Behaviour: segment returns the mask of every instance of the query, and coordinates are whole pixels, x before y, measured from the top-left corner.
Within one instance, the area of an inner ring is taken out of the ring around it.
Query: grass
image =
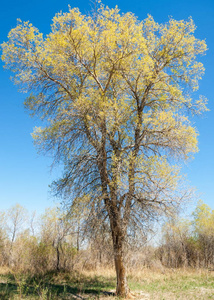
[[[153,271],[149,270],[145,270],[140,273],[133,275],[129,275],[130,288],[137,293],[144,292],[147,296],[148,299],[210,299],[214,299],[214,273],[206,270],[199,270],[181,269],[176,270],[168,270],[164,272]]]
[[[113,294],[115,287],[115,277],[114,270],[106,270],[102,270],[80,273],[62,273],[50,272],[42,276],[31,276],[28,274],[12,273],[8,270],[0,270],[0,300],[30,299],[34,300],[39,299],[43,300],[48,299],[52,300],[59,299],[63,300],[70,299],[117,299]],[[210,272],[205,270],[191,270],[187,269],[169,270],[162,271],[158,270],[143,269],[140,271],[136,271],[129,272],[128,279],[129,285],[132,292],[132,298],[139,299],[155,299],[159,300],[190,299],[214,299],[214,272]]]

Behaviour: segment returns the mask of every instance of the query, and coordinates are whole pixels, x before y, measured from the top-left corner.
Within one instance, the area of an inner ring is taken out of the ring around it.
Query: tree
[[[51,33],[44,37],[31,23],[18,21],[17,27],[10,31],[7,42],[2,44],[3,53],[2,58],[5,63],[5,67],[15,72],[15,83],[19,83],[25,91],[32,92],[25,103],[32,115],[40,116],[45,122],[45,127],[35,129],[33,136],[39,149],[53,154],[54,162],[64,162],[64,172],[61,178],[53,183],[53,190],[59,195],[69,200],[70,209],[74,209],[82,200],[89,212],[87,221],[96,220],[100,224],[108,220],[112,237],[117,278],[117,295],[126,296],[129,291],[126,279],[126,271],[124,261],[124,247],[128,234],[141,229],[146,219],[152,218],[176,205],[180,198],[176,192],[176,185],[179,178],[179,170],[171,156],[184,160],[197,150],[197,134],[195,128],[189,122],[186,112],[200,113],[206,109],[206,100],[202,97],[195,101],[190,97],[190,92],[197,90],[199,80],[204,71],[202,63],[196,61],[196,55],[205,53],[206,43],[194,37],[195,26],[192,19],[179,21],[171,19],[165,24],[157,24],[150,15],[142,23],[132,13],[120,14],[118,7],[111,9],[101,4],[93,16],[82,15],[77,8],[70,9],[68,13],[60,13],[54,16]]]
[[[27,219],[27,211],[25,208],[18,204],[16,204],[8,210],[6,215],[7,221],[7,231],[10,238],[9,260],[9,264],[12,264],[12,256],[13,246],[18,233],[19,233]]]

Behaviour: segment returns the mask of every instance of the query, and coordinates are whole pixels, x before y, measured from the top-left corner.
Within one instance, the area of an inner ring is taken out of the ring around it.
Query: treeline
[[[162,245],[158,248],[156,253],[158,258],[164,266],[176,268],[186,266],[194,267],[210,268],[214,268],[214,211],[207,205],[200,201],[192,215],[192,220],[180,219],[175,217],[168,221],[163,227]]]
[[[81,218],[67,215],[56,208],[47,209],[43,215],[37,217],[35,213],[29,215],[25,208],[17,204],[8,210],[0,213],[0,265],[17,271],[26,272],[33,274],[43,273],[54,270],[81,271],[85,269],[95,269],[99,267],[113,267],[113,257],[110,233],[107,227],[103,227],[102,230],[96,231],[96,227],[89,235],[85,229]],[[136,269],[148,267],[173,268],[183,267],[204,268],[214,268],[214,211],[204,203],[199,202],[192,216],[191,220],[182,219],[174,216],[163,223],[161,237],[156,245],[146,242],[148,236],[131,238],[126,247],[126,257],[128,269]]]
[[[82,214],[75,217],[75,214],[70,215],[62,212],[56,208],[47,208],[44,214],[37,216],[35,212],[30,215],[24,207],[17,204],[8,210],[0,213],[0,266],[4,266],[8,267],[12,270],[26,272],[33,274],[43,273],[54,270],[58,271],[63,270],[81,270],[85,268],[96,268],[97,264],[103,263],[106,264],[112,262],[112,254],[107,252],[111,250],[111,245],[109,241],[109,234],[103,233],[101,238],[98,233],[93,236],[86,233],[82,219]]]

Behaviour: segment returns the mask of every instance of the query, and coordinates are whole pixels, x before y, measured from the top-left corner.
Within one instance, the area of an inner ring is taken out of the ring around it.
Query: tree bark
[[[56,250],[57,254],[57,258],[56,269],[58,272],[60,269],[60,254],[59,245],[57,245]]]
[[[119,228],[112,228],[113,245],[114,251],[114,256],[115,266],[117,278],[117,282],[116,295],[122,297],[127,297],[129,293],[129,288],[127,282],[126,273],[126,269],[124,259],[124,241],[122,233],[117,229]]]
[[[129,294],[129,288],[127,282],[126,274],[126,270],[124,262],[124,259],[122,254],[114,254],[116,272],[117,276],[117,284],[116,293],[118,296],[125,297]]]

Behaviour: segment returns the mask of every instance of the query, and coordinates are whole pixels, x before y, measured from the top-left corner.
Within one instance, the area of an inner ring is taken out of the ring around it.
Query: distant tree
[[[12,252],[14,243],[18,233],[20,233],[23,229],[24,225],[27,220],[28,216],[28,213],[26,209],[19,204],[17,204],[13,206],[6,211],[6,228],[10,241],[9,258],[9,262],[11,265],[12,261]]]
[[[68,13],[60,13],[54,16],[51,33],[44,37],[31,23],[18,21],[18,26],[10,31],[7,42],[2,44],[3,53],[2,58],[7,68],[15,72],[14,83],[19,83],[25,91],[32,91],[25,104],[32,114],[39,116],[45,121],[45,128],[35,128],[33,137],[40,149],[53,154],[54,162],[64,162],[64,175],[53,184],[54,191],[69,201],[73,210],[80,199],[84,199],[84,205],[89,211],[87,221],[109,222],[112,237],[117,278],[117,295],[126,296],[129,291],[126,278],[126,270],[124,260],[124,245],[129,233],[141,229],[146,219],[150,219],[175,206],[183,198],[175,193],[179,176],[179,168],[173,165],[173,160],[168,160],[169,156],[185,160],[193,153],[197,151],[197,132],[191,125],[184,111],[196,113],[206,110],[206,100],[202,97],[195,102],[190,96],[191,90],[197,90],[199,80],[204,71],[202,64],[196,61],[196,55],[205,53],[206,43],[194,37],[195,26],[192,19],[179,21],[171,19],[165,24],[157,24],[150,15],[141,23],[132,13],[120,14],[118,8],[111,9],[101,4],[93,16],[82,15],[77,8],[70,9]]]
[[[209,233],[213,233],[214,231],[214,210],[213,210],[206,204],[202,201],[200,200],[197,205],[193,213],[195,230],[199,233],[204,231],[208,231]]]

